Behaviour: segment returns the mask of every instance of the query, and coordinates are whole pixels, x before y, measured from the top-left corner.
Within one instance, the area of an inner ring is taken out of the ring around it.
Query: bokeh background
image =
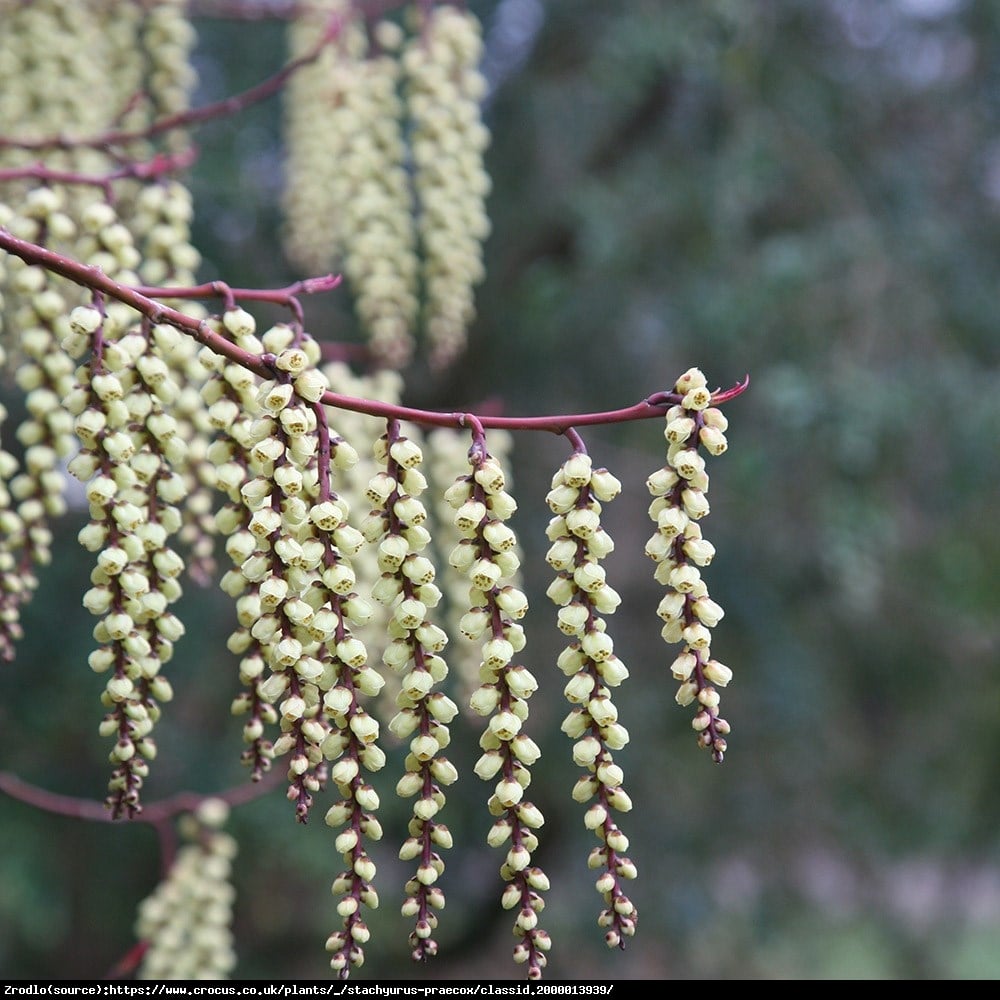
[[[1000,976],[1000,492],[1000,7],[991,0],[626,0],[506,0],[473,4],[486,32],[493,230],[469,353],[440,377],[417,365],[407,378],[409,403],[451,409],[501,406],[508,414],[613,409],[667,387],[691,364],[725,387],[750,372],[752,390],[730,406],[730,452],[711,463],[713,513],[703,527],[720,553],[707,573],[712,595],[727,609],[712,650],[736,671],[723,705],[734,731],[723,767],[694,746],[688,711],[677,709],[655,609],[661,595],[648,560],[645,477],[663,463],[665,447],[657,421],[586,431],[590,452],[626,484],[606,516],[617,545],[608,578],[626,599],[611,623],[617,649],[633,673],[617,701],[633,740],[621,757],[635,810],[623,820],[640,873],[632,894],[642,918],[625,954],[608,953],[595,922],[600,903],[585,863],[592,840],[569,793],[577,774],[564,735],[554,610],[545,599],[546,482],[566,453],[563,440],[520,434],[514,464],[529,597],[527,663],[543,682],[532,704],[532,734],[544,747],[531,792],[547,818],[538,860],[553,881],[543,921],[555,940],[548,973],[554,978],[983,978]],[[136,905],[159,879],[157,839],[149,827],[76,823],[0,797],[0,976],[102,977],[130,947]],[[80,512],[58,528],[57,561],[44,572],[17,661],[0,672],[0,766],[53,790],[100,799],[106,780],[106,742],[97,737],[99,683],[84,663],[93,621],[79,604],[89,568],[75,541]],[[382,901],[361,978],[514,977],[509,914],[499,911],[499,856],[485,845],[487,787],[473,775],[476,730],[456,725],[451,756],[463,774],[447,805],[457,847],[448,852],[440,956],[430,967],[411,967],[397,900],[406,873],[393,855],[408,807],[383,795],[387,837],[376,857]],[[302,829],[279,793],[236,810],[239,977],[327,979],[323,940],[338,921],[328,884],[340,865],[321,812]],[[272,287],[296,279],[279,245],[282,146],[279,100],[198,130],[201,158],[192,173],[204,277]],[[170,668],[179,696],[164,715],[149,799],[184,789],[214,792],[241,781],[238,723],[227,715],[237,675],[224,643],[234,615],[223,594],[191,587],[180,609],[189,629]],[[240,90],[278,68],[286,57],[281,20],[199,16],[199,103]],[[346,296],[308,302],[310,325],[319,338],[356,338]]]

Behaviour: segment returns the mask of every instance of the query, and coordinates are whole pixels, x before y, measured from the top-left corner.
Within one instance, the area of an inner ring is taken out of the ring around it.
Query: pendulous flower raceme
[[[285,193],[287,246],[290,257],[311,270],[342,267],[353,292],[358,316],[369,336],[374,355],[395,368],[404,365],[412,355],[417,314],[415,236],[399,88],[400,67],[397,52],[404,36],[401,27],[388,20],[373,26],[370,43],[360,8],[343,0],[326,0],[289,29],[292,52],[306,52],[333,22],[337,35],[318,60],[293,80],[287,94],[288,182]]]
[[[375,458],[385,468],[370,480],[366,498],[374,505],[361,530],[377,547],[380,575],[372,594],[391,611],[383,663],[400,675],[400,688],[395,701],[399,709],[388,729],[401,740],[409,740],[404,773],[395,786],[398,796],[415,799],[407,837],[399,852],[400,860],[417,862],[416,874],[406,883],[402,914],[416,921],[410,939],[413,960],[420,961],[437,954],[438,946],[432,935],[439,921],[434,911],[444,908],[445,895],[437,884],[445,865],[437,850],[453,846],[451,832],[439,818],[446,801],[442,788],[458,780],[457,768],[441,753],[450,743],[449,725],[459,709],[439,688],[449,673],[442,655],[449,638],[430,614],[442,601],[435,566],[426,554],[431,535],[425,526],[428,514],[420,498],[428,483],[419,468],[423,461],[422,449],[401,431],[399,421],[392,420],[375,445]]]
[[[165,877],[150,896],[139,904],[135,935],[146,945],[136,978],[145,980],[227,979],[237,963],[231,927],[235,891],[229,879],[237,848],[236,840],[221,830],[228,818],[229,807],[223,800],[208,798],[191,814],[183,815],[177,824],[183,842]]]
[[[658,529],[646,544],[646,554],[656,563],[655,580],[668,588],[656,611],[664,623],[661,634],[667,644],[684,643],[670,670],[680,684],[675,697],[680,706],[696,704],[697,710],[692,722],[700,746],[710,749],[715,760],[722,762],[731,725],[719,715],[720,689],[728,685],[732,670],[711,656],[711,631],[723,617],[724,611],[710,596],[700,570],[711,563],[716,549],[703,535],[699,522],[710,512],[707,496],[709,481],[701,448],[714,457],[727,450],[727,419],[713,402],[717,395],[709,391],[704,373],[693,367],[678,379],[675,387],[677,402],[666,411],[667,464],[648,478],[647,487],[654,498],[648,512]]]
[[[424,315],[430,365],[442,369],[451,363],[465,348],[467,327],[474,317],[474,289],[484,276],[482,245],[491,228],[484,204],[491,185],[482,160],[491,135],[481,119],[481,102],[487,91],[486,81],[478,69],[482,51],[479,23],[471,12],[449,4],[430,7],[402,55],[408,106],[412,121],[412,154],[418,210],[418,228],[423,255]]]
[[[562,731],[574,741],[573,761],[585,770],[572,791],[575,801],[590,804],[585,815],[585,824],[601,842],[591,853],[588,866],[601,872],[595,884],[606,905],[598,920],[609,947],[616,947],[635,932],[638,912],[621,885],[637,876],[636,866],[625,854],[630,843],[618,826],[614,814],[630,811],[632,803],[623,786],[623,773],[613,754],[628,744],[629,733],[619,722],[611,691],[628,678],[628,670],[615,653],[605,617],[616,612],[622,598],[607,582],[601,561],[615,546],[599,520],[603,504],[612,500],[621,492],[621,482],[604,468],[593,469],[590,456],[579,449],[565,462],[553,478],[547,502],[554,515],[546,532],[552,544],[545,559],[558,574],[546,593],[558,607],[557,627],[572,640],[556,662],[568,679],[563,694],[574,707],[562,723]]]
[[[181,596],[178,578],[185,564],[167,542],[182,524],[176,503],[184,497],[187,484],[173,466],[183,464],[187,445],[177,434],[174,417],[162,407],[173,395],[159,375],[155,348],[144,327],[134,328],[115,340],[105,340],[105,322],[100,308],[83,306],[72,311],[67,347],[73,354],[90,339],[89,360],[77,370],[78,386],[67,395],[64,405],[72,415],[80,449],[68,470],[85,483],[91,521],[79,534],[80,543],[97,558],[83,605],[100,619],[93,632],[99,647],[89,656],[92,670],[109,676],[101,699],[108,710],[100,732],[116,741],[110,759],[115,766],[109,787],[109,804],[115,816],[140,810],[139,793],[157,749],[149,734],[160,715],[159,703],[172,699],[172,688],[160,670],[173,654],[173,644],[184,634],[184,626],[168,608]]]
[[[496,819],[487,838],[490,847],[508,848],[500,873],[507,885],[502,895],[503,908],[516,911],[514,960],[526,965],[529,979],[541,979],[551,944],[550,936],[538,923],[549,881],[543,870],[531,861],[540,841],[536,832],[545,822],[541,810],[523,796],[531,780],[530,767],[540,758],[540,749],[526,732],[529,699],[539,684],[528,668],[513,660],[525,648],[525,634],[520,622],[528,611],[525,594],[510,583],[519,569],[516,535],[507,523],[518,507],[506,486],[506,477],[500,464],[488,453],[482,428],[477,426],[469,453],[470,472],[458,478],[445,495],[455,512],[453,521],[462,538],[452,551],[450,565],[467,579],[469,608],[459,627],[470,640],[481,640],[480,686],[469,699],[473,711],[489,720],[478,745],[484,751],[474,770],[483,781],[497,780],[487,808]]]

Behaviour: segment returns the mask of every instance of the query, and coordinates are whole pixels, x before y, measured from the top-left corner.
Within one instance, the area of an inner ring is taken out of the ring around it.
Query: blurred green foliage
[[[633,894],[642,918],[626,954],[605,954],[586,857],[590,841],[569,792],[574,779],[554,658],[561,642],[544,595],[545,482],[564,454],[564,442],[521,435],[517,448],[518,531],[528,552],[530,667],[550,684],[532,703],[532,733],[546,752],[531,791],[547,818],[539,861],[553,880],[544,922],[553,935],[552,978],[992,978],[1000,976],[1000,814],[1000,571],[1000,310],[1000,8],[990,0],[630,0],[479,3],[491,55],[506,73],[490,99],[493,238],[470,353],[438,379],[418,369],[408,379],[410,402],[457,410],[500,399],[506,412],[567,412],[624,406],[668,385],[692,363],[724,386],[751,372],[752,390],[729,408],[731,451],[713,463],[713,512],[704,529],[720,550],[707,578],[727,614],[712,648],[737,674],[724,703],[734,734],[722,769],[694,747],[686,713],[675,708],[647,559],[644,478],[662,463],[664,445],[656,422],[588,431],[589,451],[622,479],[627,491],[606,513],[616,546],[608,578],[626,599],[611,628],[633,675],[619,705],[633,742],[621,758],[636,810],[624,820],[640,875]],[[129,947],[135,906],[157,880],[156,840],[148,828],[78,824],[0,801],[0,970],[4,976],[102,976]],[[0,674],[1,766],[55,790],[100,797],[105,773],[95,679],[84,666],[91,622],[78,604],[88,569],[68,525],[26,623],[19,659]],[[325,978],[324,938],[337,921],[327,886],[340,864],[320,815],[299,829],[280,794],[237,810],[240,976]],[[410,968],[395,888],[406,878],[392,846],[406,810],[386,796],[387,839],[377,860],[382,901],[364,974],[408,979],[513,975],[508,915],[499,913],[498,857],[485,846],[487,788],[472,775],[476,736],[456,729],[453,757],[464,775],[447,805],[457,844],[447,860],[440,958],[428,968]],[[198,133],[202,156],[193,176],[205,276],[272,287],[294,277],[279,255],[280,104],[275,101]],[[226,714],[237,679],[223,642],[233,614],[221,596],[191,588],[180,611],[189,629],[171,671],[180,696],[167,710],[149,796],[221,788],[240,780],[238,727]],[[284,60],[280,24],[203,19],[198,57],[205,101],[250,85]],[[319,338],[355,337],[345,298],[307,304]]]

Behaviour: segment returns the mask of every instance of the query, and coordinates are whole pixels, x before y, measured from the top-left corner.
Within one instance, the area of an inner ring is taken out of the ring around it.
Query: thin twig
[[[0,183],[24,179],[30,179],[52,184],[59,183],[97,186],[108,190],[114,181],[129,178],[147,180],[186,169],[196,161],[197,151],[193,146],[177,154],[160,153],[149,160],[128,163],[104,174],[86,174],[78,172],[51,168],[40,162],[30,166],[0,169]]]
[[[0,771],[0,791],[12,798],[48,813],[81,820],[101,822],[113,822],[113,816],[103,803],[52,792],[25,781],[13,773]],[[194,812],[205,800],[220,799],[233,807],[252,801],[271,791],[278,781],[276,776],[274,780],[245,785],[238,785],[218,793],[208,794],[184,792],[143,807],[143,811],[131,817],[131,821],[157,826],[182,813]]]

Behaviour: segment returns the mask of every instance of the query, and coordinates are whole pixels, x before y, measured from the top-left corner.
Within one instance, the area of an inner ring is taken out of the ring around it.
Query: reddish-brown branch
[[[301,280],[279,289],[253,289],[233,288],[223,281],[208,282],[198,286],[170,287],[136,286],[135,291],[148,298],[203,299],[216,297],[223,298],[228,308],[240,300],[269,302],[282,306],[288,306],[291,300],[300,295],[322,293],[338,287],[342,280],[340,275],[329,274]]]
[[[290,309],[295,322],[300,330],[304,322],[303,310],[297,296],[326,292],[338,287],[342,276],[330,274],[301,280],[281,289],[233,289],[226,282],[216,281],[197,286],[190,286],[178,288],[164,287],[136,286],[134,290],[149,299],[200,299],[217,297],[222,298],[226,309],[232,309],[239,300],[268,302]]]
[[[48,183],[60,183],[98,186],[107,190],[114,181],[122,179],[134,179],[147,180],[186,169],[196,161],[197,153],[194,146],[175,154],[161,153],[146,161],[130,162],[104,174],[90,174],[50,168],[43,163],[37,163],[31,166],[0,169],[0,183],[24,179],[31,179]]]
[[[154,323],[166,323],[191,336],[203,345],[265,379],[274,378],[273,357],[256,355],[239,347],[214,330],[205,320],[196,319],[144,295],[135,288],[119,284],[101,271],[19,238],[0,227],[0,247],[30,264],[38,265],[92,290],[101,292],[131,307]],[[516,417],[490,416],[475,417],[483,428],[550,432],[563,435],[571,428],[588,425],[600,425],[661,417],[667,407],[680,403],[683,394],[665,391],[656,393],[634,405],[614,410],[564,415]],[[321,400],[325,405],[384,418],[409,421],[423,425],[459,428],[468,425],[470,415],[466,413],[431,411],[339,394],[327,390]],[[748,375],[744,381],[713,396],[716,402],[728,401],[741,394],[750,385]],[[172,297],[177,298],[179,289],[162,289]]]
[[[45,812],[76,819],[101,822],[113,822],[113,816],[103,803],[51,792],[25,781],[12,773],[0,771],[0,791],[12,798]],[[184,792],[144,807],[142,812],[132,817],[130,821],[158,826],[182,813],[194,812],[205,800],[220,799],[233,807],[249,802],[271,791],[278,781],[272,780],[249,785],[240,785],[215,794]]]
[[[344,19],[335,14],[319,42],[304,55],[291,61],[275,74],[245,91],[222,100],[160,118],[144,129],[132,130],[109,130],[97,136],[78,138],[63,136],[53,136],[30,140],[13,137],[0,137],[0,148],[13,147],[24,149],[37,149],[104,148],[124,145],[136,141],[150,139],[165,132],[198,124],[214,119],[233,115],[276,94],[296,71],[316,60],[327,45],[337,38],[343,27]]]

